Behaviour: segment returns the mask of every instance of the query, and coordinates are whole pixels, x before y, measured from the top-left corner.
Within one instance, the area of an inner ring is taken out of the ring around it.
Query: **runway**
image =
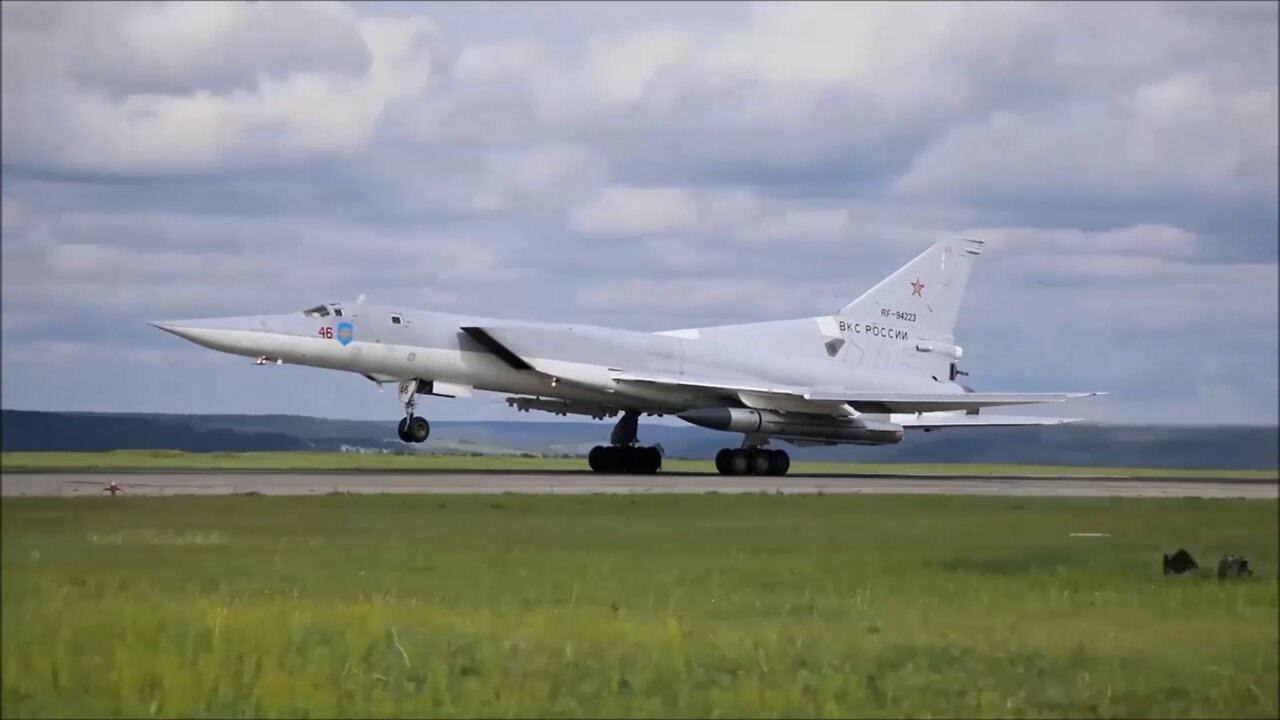
[[[560,494],[696,493],[905,494],[1072,497],[1185,497],[1275,499],[1280,495],[1280,483],[1260,481],[1064,477],[1008,478],[892,476],[842,476],[728,477],[710,474],[666,473],[650,476],[598,475],[588,472],[378,472],[207,472],[60,472],[6,473],[0,476],[0,496],[98,497],[113,480],[129,496],[231,495],[238,494],[287,495],[322,495],[332,493],[472,494],[523,493]]]

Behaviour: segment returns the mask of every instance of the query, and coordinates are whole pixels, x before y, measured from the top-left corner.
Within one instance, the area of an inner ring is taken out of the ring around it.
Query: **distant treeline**
[[[489,452],[581,455],[608,438],[611,422],[432,422],[432,436],[423,446],[408,446],[395,439],[395,419],[380,422],[340,420],[281,415],[176,415],[109,413],[76,413],[3,410],[0,416],[0,444],[4,451],[103,451],[133,449],[169,449],[193,452],[330,451],[357,448],[378,450],[475,453],[479,447]],[[936,462],[1019,463],[1088,466],[1132,466],[1180,468],[1275,469],[1280,465],[1277,427],[1246,426],[1116,426],[1078,424],[1066,426],[1035,428],[954,429],[931,433],[911,432],[899,446],[799,448],[781,443],[796,459],[874,462]],[[699,428],[641,423],[641,441],[662,445],[668,457],[707,459],[721,447],[738,445],[740,437]]]
[[[245,428],[210,426],[202,416],[151,416],[115,414],[89,414],[4,410],[0,422],[0,444],[5,452],[20,451],[101,451],[147,449],[169,449],[193,452],[231,452],[339,450],[344,443],[340,437],[317,442],[295,433]],[[347,444],[370,445],[370,437],[348,438]]]

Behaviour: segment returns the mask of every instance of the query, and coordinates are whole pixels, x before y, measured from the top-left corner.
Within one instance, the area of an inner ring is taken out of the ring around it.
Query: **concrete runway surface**
[[[1116,478],[1050,477],[986,478],[899,476],[840,476],[730,477],[709,474],[677,473],[648,476],[598,475],[588,472],[378,472],[210,472],[60,472],[6,473],[0,476],[0,496],[97,496],[113,480],[130,496],[224,495],[254,492],[266,495],[320,495],[333,492],[360,493],[492,494],[503,493],[587,494],[596,493],[743,493],[766,492],[801,493],[924,494],[1085,497],[1187,497],[1276,499],[1280,494],[1280,482]]]

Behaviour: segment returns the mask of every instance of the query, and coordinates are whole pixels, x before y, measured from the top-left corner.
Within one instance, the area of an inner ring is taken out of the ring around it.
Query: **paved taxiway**
[[[266,495],[320,495],[333,492],[360,493],[548,493],[552,494],[629,493],[742,493],[765,492],[800,493],[931,494],[1084,497],[1188,497],[1276,499],[1280,494],[1280,483],[1273,481],[1239,481],[1061,477],[980,478],[901,476],[828,476],[744,477],[678,473],[649,476],[603,476],[585,472],[376,472],[221,472],[126,473],[60,472],[7,473],[0,477],[0,495],[9,496],[97,496],[113,480],[129,495],[220,495],[254,493]]]

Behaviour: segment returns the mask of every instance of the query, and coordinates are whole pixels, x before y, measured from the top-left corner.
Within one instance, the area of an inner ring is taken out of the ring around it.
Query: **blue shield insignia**
[[[353,339],[353,325],[349,322],[341,322],[336,327],[336,338],[339,343],[345,346],[349,344]]]

